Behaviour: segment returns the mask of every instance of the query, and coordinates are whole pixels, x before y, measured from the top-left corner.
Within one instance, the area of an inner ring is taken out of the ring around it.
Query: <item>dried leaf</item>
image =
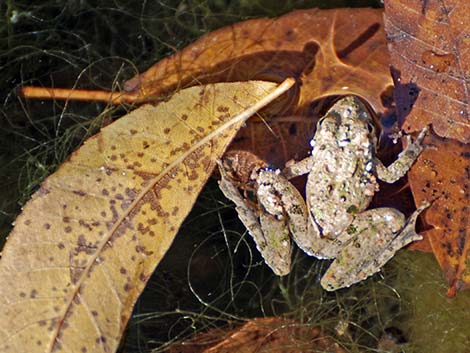
[[[390,43],[391,57],[396,84],[396,98],[397,110],[404,122],[404,130],[417,131],[431,122],[435,133],[441,137],[432,134],[423,142],[435,148],[423,153],[409,174],[409,181],[416,203],[420,204],[425,200],[432,201],[433,205],[426,211],[425,222],[433,228],[424,233],[425,237],[423,241],[413,244],[413,248],[433,252],[441,267],[450,286],[448,296],[454,296],[457,290],[470,289],[470,185],[470,146],[462,142],[470,142],[469,97],[468,84],[465,78],[470,68],[470,23],[466,17],[470,10],[470,4],[467,0],[459,1],[455,0],[446,4],[435,1],[418,1],[388,0],[386,4],[385,26]]]
[[[190,88],[176,94],[167,102],[157,106],[145,105],[105,128],[98,134],[90,139],[55,173],[45,181],[24,208],[5,246],[0,263],[0,352],[111,352],[115,351],[134,304],[151,274],[169,247],[180,225],[192,207],[198,194],[214,167],[214,159],[220,157],[237,130],[247,117],[276,97],[292,84],[292,80],[273,91],[275,84],[264,82],[229,83]]]
[[[470,69],[470,22],[468,18],[470,11],[470,2],[466,0],[452,0],[445,3],[437,0],[388,0],[386,4],[386,12],[385,23],[391,57],[391,62],[394,68],[399,71],[399,87],[403,92],[398,96],[403,98],[397,100],[398,113],[402,116],[409,113],[403,127],[408,131],[418,131],[431,122],[433,129],[440,137],[453,138],[466,143],[470,142],[470,98],[468,76]]]
[[[300,105],[296,111],[306,113],[309,109],[311,101],[328,95],[352,93],[364,97],[378,113],[383,111],[382,96],[387,88],[392,85],[388,65],[388,55],[382,21],[382,11],[377,9],[338,9],[328,10],[310,9],[291,12],[279,18],[249,20],[225,27],[208,34],[189,46],[169,57],[160,61],[143,73],[126,82],[127,91],[139,92],[140,96],[149,98],[158,96],[181,86],[185,87],[203,82],[242,81],[252,79],[265,79],[280,82],[285,78],[293,76],[299,78],[302,83],[300,95]]]
[[[429,200],[433,201],[432,207],[426,212],[425,222],[434,228],[423,233],[441,267],[450,286],[448,293],[449,297],[455,295],[456,291],[470,288],[470,157],[470,151],[469,146],[457,141],[433,136],[432,140],[426,141],[440,147],[435,150],[428,150],[424,152],[419,161],[409,174],[414,196],[419,203],[423,200]]]
[[[312,352],[341,353],[345,352],[341,347],[330,338],[322,336],[321,331],[318,327],[303,326],[296,322],[275,317],[268,317],[266,318],[256,318],[235,329],[214,329],[208,332],[198,335],[192,339],[181,344],[174,345],[168,349],[167,353],[182,353],[186,352],[213,353],[227,353],[232,352],[245,353],[268,352],[290,353],[291,352]]]

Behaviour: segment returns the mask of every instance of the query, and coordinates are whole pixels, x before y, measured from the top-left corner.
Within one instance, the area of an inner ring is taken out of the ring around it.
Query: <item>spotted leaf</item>
[[[0,352],[114,352],[131,313],[132,307],[153,271],[169,247],[180,225],[192,207],[200,190],[213,170],[215,159],[220,157],[237,130],[249,116],[292,85],[290,81],[276,89],[276,84],[257,81],[238,83],[226,83],[189,88],[174,95],[168,102],[157,105],[145,105],[105,128],[98,134],[88,140],[52,175],[41,186],[24,208],[4,248],[0,264]]]

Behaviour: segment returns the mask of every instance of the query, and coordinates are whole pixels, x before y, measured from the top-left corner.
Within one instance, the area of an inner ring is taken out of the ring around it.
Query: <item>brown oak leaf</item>
[[[172,90],[200,83],[259,79],[280,82],[287,77],[296,77],[301,81],[300,104],[296,111],[306,111],[311,101],[330,95],[351,93],[362,96],[378,112],[383,111],[382,94],[392,84],[388,67],[388,56],[383,28],[382,11],[378,9],[344,9],[327,10],[314,9],[294,11],[278,18],[268,19],[255,19],[234,24],[210,33],[173,55],[158,62],[145,72],[127,81],[125,85],[127,91],[137,92],[144,97],[155,97]]]
[[[409,175],[410,183],[417,205],[426,199],[434,203],[425,215],[426,223],[433,227],[426,232],[425,240],[414,245],[415,248],[433,252],[443,270],[450,287],[448,291],[449,296],[455,295],[456,291],[470,288],[470,147],[469,92],[468,72],[470,71],[470,22],[467,17],[470,12],[470,4],[467,0],[437,1],[428,1],[390,0],[385,2],[385,23],[394,75],[397,112],[405,130],[409,132],[418,131],[426,125],[431,124],[433,132],[424,142],[435,147],[423,153]]]
[[[377,113],[385,112],[384,100],[392,84],[388,64],[388,55],[382,21],[382,9],[345,9],[326,10],[313,9],[294,11],[278,18],[249,20],[231,25],[210,33],[173,55],[158,62],[143,73],[126,82],[127,93],[145,101],[180,88],[202,83],[260,79],[280,82],[286,77],[296,77],[299,82],[297,96],[282,120],[275,118],[268,122],[252,119],[247,128],[240,132],[231,147],[238,149],[248,149],[275,166],[282,166],[288,159],[304,157],[309,149],[308,141],[313,134],[315,123],[321,109],[317,104],[322,98],[333,95],[355,94],[364,98]]]

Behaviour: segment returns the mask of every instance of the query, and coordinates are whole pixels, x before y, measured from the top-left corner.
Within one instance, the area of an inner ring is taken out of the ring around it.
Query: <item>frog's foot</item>
[[[412,140],[410,135],[403,136],[406,140],[406,146],[407,146],[403,152],[400,154],[406,154],[411,155],[415,154],[419,155],[423,150],[428,149],[436,149],[436,146],[431,144],[422,144],[423,141],[426,135],[429,130],[429,126],[425,126],[420,132],[418,136],[414,142]]]
[[[415,143],[421,144],[420,145],[423,150],[430,149],[437,150],[437,146],[433,144],[422,144],[422,142],[423,140],[430,128],[429,125],[423,128],[415,141]],[[407,141],[407,146],[411,144],[411,139],[408,138]],[[409,135],[406,136],[409,137]]]
[[[387,256],[386,252],[401,248],[415,241],[422,240],[423,238],[420,234],[416,233],[415,229],[418,216],[426,209],[430,206],[430,202],[425,201],[421,206],[417,208],[409,218],[406,223],[404,227],[400,233],[396,235],[389,247],[384,252],[384,256]],[[393,257],[394,251],[389,258]],[[389,260],[387,259],[385,262]]]
[[[415,143],[421,145],[421,144],[424,139],[426,135],[429,130],[429,126],[425,126],[421,131],[418,136],[416,140],[415,139]]]
[[[321,284],[326,290],[331,291],[346,287],[363,280],[379,271],[395,254],[400,249],[414,241],[422,239],[422,236],[416,233],[415,226],[417,218],[422,211],[429,207],[429,203],[425,201],[410,217],[405,223],[403,214],[397,210],[390,208],[382,208],[369,210],[360,215],[360,217],[353,222],[352,226],[357,227],[358,233],[357,237],[343,249],[321,280]],[[369,227],[363,228],[369,223]]]
[[[414,241],[422,239],[422,236],[416,233],[415,226],[418,215],[430,205],[426,202],[414,212],[406,222],[403,214],[397,210],[390,208],[381,208],[369,210],[357,216],[351,226],[355,233],[355,237],[350,240],[338,254],[333,262],[321,280],[321,285],[327,290],[331,291],[346,287],[363,280],[379,271],[395,254],[398,250]]]
[[[276,275],[281,276],[287,275],[291,269],[291,250],[292,250],[289,231],[284,218],[279,219],[272,215],[261,212],[259,216],[260,222],[261,227],[256,229],[256,232],[250,232],[265,262],[273,271]]]
[[[424,149],[430,147],[422,145],[422,142],[429,129],[427,125],[419,134],[416,140],[412,142],[410,135],[406,135],[407,145],[405,149],[399,154],[397,159],[392,164],[387,167],[384,166],[380,160],[376,159],[376,167],[377,175],[379,179],[388,183],[394,183],[406,174],[420,154]]]

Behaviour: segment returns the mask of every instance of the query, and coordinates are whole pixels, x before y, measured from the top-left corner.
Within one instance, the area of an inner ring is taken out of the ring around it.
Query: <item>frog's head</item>
[[[360,124],[365,126],[369,131],[371,137],[376,138],[376,128],[374,119],[369,110],[359,97],[353,95],[349,95],[341,98],[331,107],[325,115],[325,117],[330,116],[334,116],[338,119],[338,123],[347,124],[349,123],[352,126]],[[318,124],[322,124],[320,120]]]
[[[342,120],[353,120],[355,121],[359,119],[365,123],[372,123],[373,119],[367,108],[363,102],[361,101],[359,97],[353,95],[349,95],[339,99],[329,111],[333,111],[337,114],[339,114]]]
[[[265,168],[268,166],[266,162],[250,151],[238,150],[231,150],[225,154],[221,161],[221,166],[229,178],[233,181],[242,185],[253,184],[252,175],[261,169]]]

